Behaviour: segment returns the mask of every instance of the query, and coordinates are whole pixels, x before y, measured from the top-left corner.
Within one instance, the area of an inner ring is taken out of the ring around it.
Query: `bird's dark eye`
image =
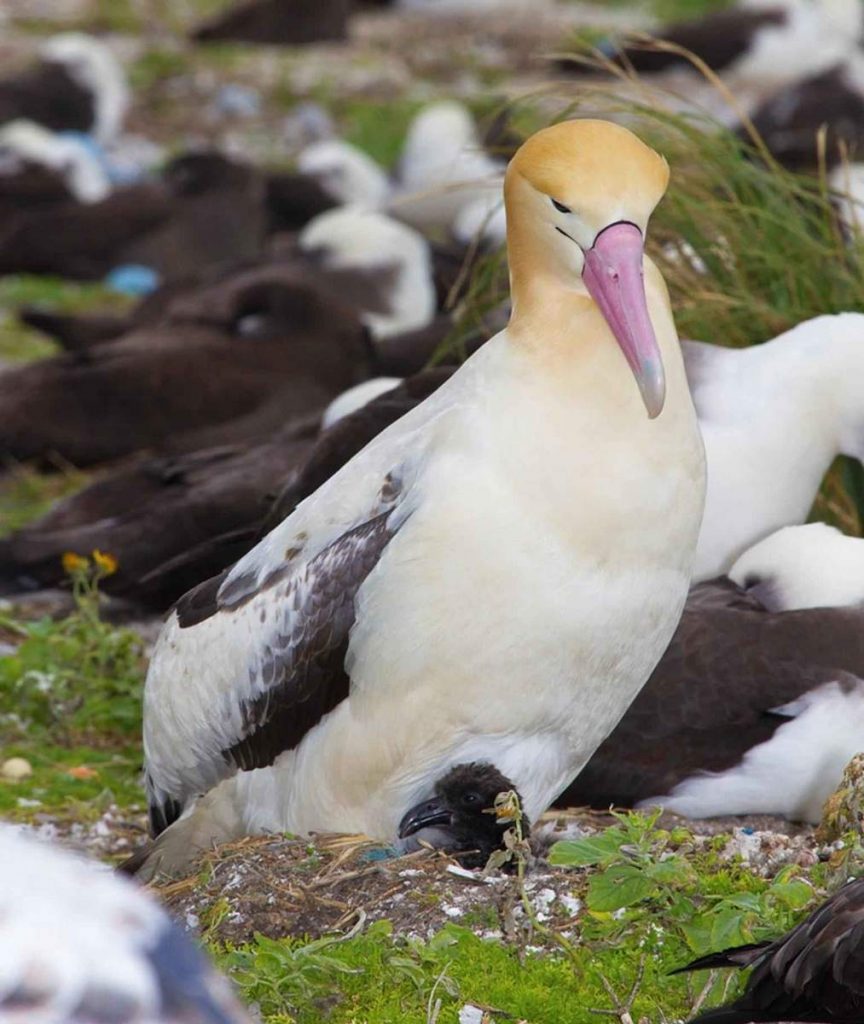
[[[478,793],[469,791],[464,794],[462,799],[464,805],[471,807],[476,806],[481,803],[482,799]]]
[[[562,213],[568,214],[572,212],[568,207],[554,199],[550,197],[550,200],[555,209]]]

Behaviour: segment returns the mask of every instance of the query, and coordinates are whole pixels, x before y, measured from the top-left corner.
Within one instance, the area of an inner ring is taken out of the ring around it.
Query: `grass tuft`
[[[44,618],[35,622],[25,622],[7,613],[0,613],[0,635],[10,650],[0,658],[0,748],[3,757],[25,757],[33,768],[33,776],[19,783],[0,785],[0,811],[6,813],[28,807],[34,799],[41,810],[50,807],[66,811],[83,801],[99,801],[107,791],[118,801],[133,802],[141,797],[137,779],[140,763],[141,702],[144,671],[143,645],[137,633],[102,622],[98,613],[98,593],[92,580],[85,588],[76,580],[76,610],[63,620]]]

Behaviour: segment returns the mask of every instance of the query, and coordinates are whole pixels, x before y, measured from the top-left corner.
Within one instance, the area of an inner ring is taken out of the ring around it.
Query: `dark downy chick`
[[[467,868],[483,868],[495,850],[504,849],[504,835],[513,825],[512,819],[499,817],[494,810],[496,796],[512,791],[521,799],[513,783],[490,763],[475,762],[456,765],[436,783],[433,797],[411,808],[401,820],[398,833],[403,853],[417,849],[421,842],[443,850],[455,856]],[[527,837],[530,828],[527,818],[522,817],[522,837]]]

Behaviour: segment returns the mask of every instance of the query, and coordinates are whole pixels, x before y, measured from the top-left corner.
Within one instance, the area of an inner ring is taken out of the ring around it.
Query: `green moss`
[[[0,657],[0,751],[3,759],[18,755],[30,761],[34,775],[18,783],[0,785],[0,812],[26,814],[29,809],[19,801],[39,801],[39,809],[63,810],[77,818],[88,803],[103,804],[107,795],[123,805],[139,800],[141,697],[144,669],[142,645],[136,633],[105,624],[97,616],[93,592],[79,596],[78,611],[64,619],[24,622],[0,614],[0,629],[5,639],[13,641],[13,652]]]
[[[51,276],[25,275],[11,275],[0,279],[0,360],[16,362],[28,361],[55,353],[58,347],[49,339],[19,322],[16,315],[18,308],[24,306],[37,306],[57,313],[82,313],[95,310],[118,311],[128,308],[132,300],[108,289],[99,282],[74,282]]]
[[[366,1024],[401,1024],[425,1019],[428,1005],[442,999],[441,1022],[456,1022],[458,1008],[467,1002],[500,1009],[502,1019],[530,1020],[534,1024],[581,1024],[595,1018],[591,1010],[613,1008],[604,980],[623,997],[630,990],[641,951],[625,944],[617,949],[578,948],[576,963],[557,954],[528,955],[521,960],[516,951],[496,941],[482,940],[464,927],[448,926],[427,942],[394,940],[385,922],[363,935],[346,941],[323,940],[309,944],[261,939],[256,944],[222,955],[223,962],[231,969],[245,999],[259,1003],[268,1022],[291,1020],[306,1024],[326,1019],[336,1024],[362,1020]],[[687,955],[684,948],[659,944],[645,955],[643,978],[631,1014],[657,1019],[661,1009],[670,1018],[684,1016],[692,1003],[687,980],[666,978],[667,969]]]
[[[9,469],[0,479],[0,537],[10,534],[41,516],[59,499],[73,494],[87,483],[88,477],[83,473],[71,467],[63,467],[52,473],[42,473],[30,467],[16,466]]]

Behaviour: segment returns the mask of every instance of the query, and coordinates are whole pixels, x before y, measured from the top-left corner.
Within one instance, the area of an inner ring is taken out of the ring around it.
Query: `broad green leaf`
[[[752,941],[752,934],[749,927],[746,914],[730,910],[714,913],[711,931],[711,948],[718,950],[725,949]]]
[[[791,909],[801,909],[813,898],[813,888],[806,882],[802,880],[794,880],[788,882],[776,883],[769,889],[769,894]]]
[[[711,915],[701,915],[681,925],[681,929],[688,944],[695,954],[702,955],[712,950],[711,931],[712,926]]]
[[[627,838],[619,828],[611,828],[599,834],[578,840],[566,840],[555,843],[550,850],[549,860],[554,866],[591,866],[610,861],[618,855],[621,845]]]
[[[587,902],[589,909],[596,911],[612,911],[631,906],[652,895],[657,891],[656,885],[644,872],[634,865],[617,864],[592,877],[589,883]]]
[[[693,879],[694,874],[692,869],[682,857],[672,856],[660,862],[649,864],[646,869],[652,878],[658,883],[666,885],[675,885],[682,884]]]

